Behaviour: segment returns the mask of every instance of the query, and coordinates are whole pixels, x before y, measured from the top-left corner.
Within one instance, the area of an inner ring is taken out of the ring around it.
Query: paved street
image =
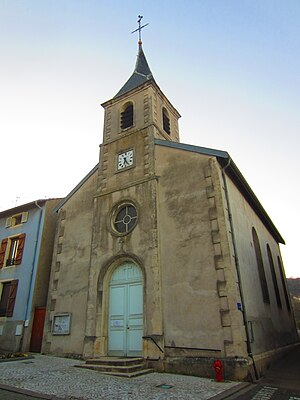
[[[245,393],[238,393],[232,396],[226,398],[226,400],[300,400],[300,391],[289,390],[289,389],[278,388],[274,385],[270,386],[262,384],[258,384],[251,387],[249,391],[249,387]]]
[[[210,379],[179,375],[154,373],[131,379],[109,376],[93,371],[73,367],[83,362],[79,361],[36,354],[34,359],[19,361],[4,362],[0,363],[0,400],[31,400],[33,394],[38,399],[59,400],[63,399],[72,400],[106,399],[113,400],[166,400],[170,399],[183,400],[205,400],[213,397],[217,400],[300,400],[300,345],[270,368],[265,377],[256,384],[250,384],[231,382],[217,383]]]
[[[265,376],[257,384],[249,386],[246,390],[236,393],[225,400],[235,400],[233,399],[242,400],[300,400],[300,344],[298,347],[292,351],[283,358],[270,367]]]
[[[119,400],[154,400],[169,399],[188,400],[201,399],[205,400],[236,387],[241,384],[234,382],[217,383],[210,379],[179,375],[154,373],[131,379],[109,376],[94,371],[75,368],[81,361],[41,355],[37,354],[32,360],[4,362],[0,363],[0,389],[6,389],[5,385],[22,390],[26,395],[29,391],[39,394],[38,398],[78,400],[94,399]],[[15,396],[7,399],[20,399]],[[164,387],[158,387],[164,384],[169,385]]]

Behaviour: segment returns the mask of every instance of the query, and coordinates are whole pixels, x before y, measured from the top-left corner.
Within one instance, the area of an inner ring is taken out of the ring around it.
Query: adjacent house
[[[47,296],[52,255],[57,216],[53,211],[54,206],[58,203],[59,199],[45,199],[35,201],[0,212],[0,350],[9,351],[28,351],[39,352],[41,348]]]

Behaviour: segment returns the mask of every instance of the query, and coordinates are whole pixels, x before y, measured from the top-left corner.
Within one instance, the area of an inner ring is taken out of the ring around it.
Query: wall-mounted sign
[[[53,318],[52,325],[52,334],[55,335],[66,335],[70,334],[71,313],[62,313],[60,314],[55,314]]]
[[[18,324],[16,327],[15,335],[17,336],[21,336],[23,331],[23,326],[22,324]]]
[[[114,327],[123,327],[123,320],[112,320],[111,322],[111,326]]]

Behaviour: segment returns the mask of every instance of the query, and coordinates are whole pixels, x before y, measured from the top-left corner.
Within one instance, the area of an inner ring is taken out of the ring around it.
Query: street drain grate
[[[24,361],[20,364],[28,364],[35,363],[33,361]]]
[[[163,384],[159,384],[161,385],[157,385],[156,387],[164,389],[169,389],[173,387],[173,385]]]

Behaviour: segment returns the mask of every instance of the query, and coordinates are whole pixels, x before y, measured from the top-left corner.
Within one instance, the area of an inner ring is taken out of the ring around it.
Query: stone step
[[[146,374],[152,373],[155,371],[152,369],[143,369],[138,371],[130,373],[112,372],[101,372],[104,374],[116,376],[122,377],[131,378],[137,377]]]
[[[100,358],[87,359],[85,364],[75,366],[81,368],[94,370],[104,374],[130,378],[149,373],[153,372],[154,370],[145,368],[145,363],[143,358],[139,357],[133,358],[102,357]]]
[[[89,365],[79,365],[75,367],[77,367],[85,369],[88,369],[99,372],[103,374],[117,376],[122,377],[131,378],[135,377],[154,372],[154,370],[152,369],[140,369],[136,371],[131,372],[125,371],[115,371],[99,370],[97,367]]]
[[[95,364],[84,364],[79,367],[83,367],[82,368],[95,370],[101,372],[112,372],[129,373],[138,371],[144,369],[145,367],[144,363],[140,363],[142,364],[128,365],[115,365]]]
[[[88,364],[114,365],[130,365],[143,362],[143,358],[139,357],[140,358],[124,358],[106,357],[102,357],[100,358],[87,359],[86,362]]]

